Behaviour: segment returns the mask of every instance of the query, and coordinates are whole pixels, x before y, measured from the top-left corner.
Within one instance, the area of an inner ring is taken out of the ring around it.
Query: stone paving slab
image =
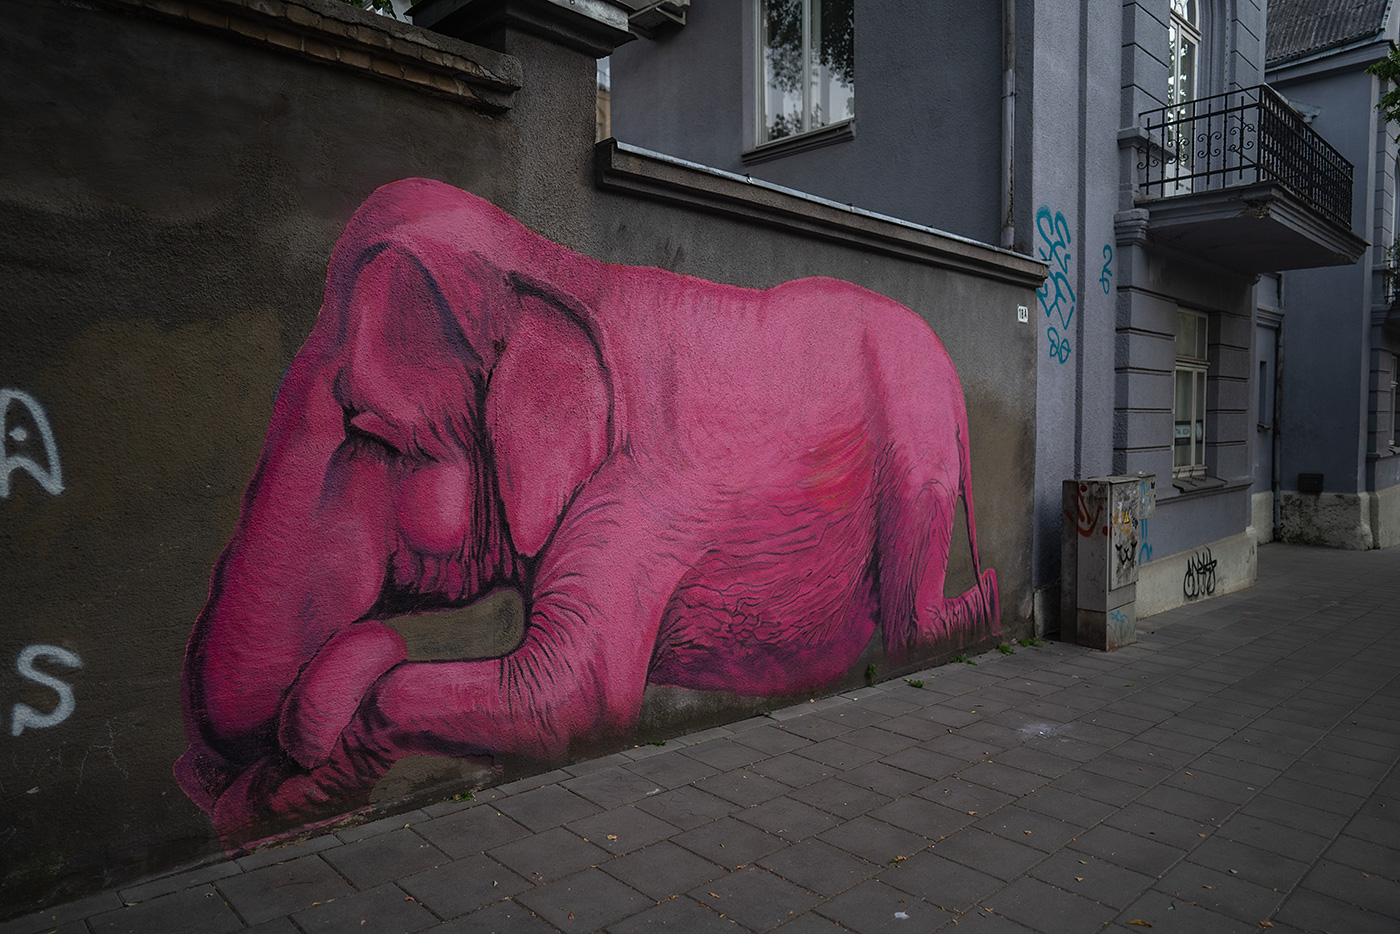
[[[1259,550],[1259,584],[1250,589],[1139,621],[1139,643],[1110,654],[1049,641],[954,664],[565,768],[228,861],[209,862],[0,924],[0,934],[222,931],[304,934],[317,931],[552,932],[679,930],[690,932],[997,932],[1151,931],[1394,932],[1400,927],[1400,678],[1392,657],[1400,616],[1400,551],[1341,552],[1273,544]]]

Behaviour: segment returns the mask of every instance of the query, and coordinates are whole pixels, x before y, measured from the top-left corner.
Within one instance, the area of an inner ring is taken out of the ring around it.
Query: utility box
[[[1063,520],[1062,533],[1061,640],[1109,651],[1136,642],[1136,589],[1142,520],[1155,512],[1155,474],[1098,477],[1064,481],[1062,489]]]

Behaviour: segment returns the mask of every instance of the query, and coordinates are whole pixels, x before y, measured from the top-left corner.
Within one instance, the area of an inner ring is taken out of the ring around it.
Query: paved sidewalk
[[[0,932],[360,932],[693,932],[928,932],[1255,932],[1400,932],[1400,548],[1362,554],[1273,544],[1261,549],[1255,588],[1143,620],[1137,645],[1108,655],[1052,642],[954,664],[900,680],[579,765],[363,826],[101,895],[0,926]]]

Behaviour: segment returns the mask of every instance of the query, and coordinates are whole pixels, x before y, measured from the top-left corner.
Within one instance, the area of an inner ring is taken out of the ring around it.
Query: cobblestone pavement
[[[108,892],[0,926],[0,932],[380,932],[745,932],[1048,932],[1376,932],[1400,932],[1400,549],[1355,553],[1272,544],[1260,549],[1257,586],[1140,621],[1138,644],[1110,655],[1051,642],[935,670],[590,762],[329,835]]]

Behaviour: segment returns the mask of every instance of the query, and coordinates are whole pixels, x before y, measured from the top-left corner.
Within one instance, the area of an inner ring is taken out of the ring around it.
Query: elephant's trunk
[[[182,673],[190,752],[176,772],[195,801],[217,795],[243,768],[277,750],[278,738],[301,737],[289,750],[298,761],[323,758],[373,680],[406,656],[401,637],[381,624],[361,623],[379,598],[389,557],[387,476],[383,464],[355,455],[345,435],[345,414],[333,395],[323,342],[313,337],[284,380],[260,463],[245,498],[236,532],[216,566],[209,599],[192,632]],[[328,658],[310,664],[325,647]]]

